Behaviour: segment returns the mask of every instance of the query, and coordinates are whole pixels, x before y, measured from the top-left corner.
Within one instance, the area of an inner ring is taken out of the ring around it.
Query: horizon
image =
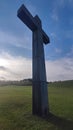
[[[15,80],[0,80],[0,82],[19,82],[29,80],[27,81],[32,80],[31,78],[27,78],[27,79]],[[60,80],[50,81],[46,81],[47,83],[60,82],[64,82],[73,81],[73,79],[69,80]]]

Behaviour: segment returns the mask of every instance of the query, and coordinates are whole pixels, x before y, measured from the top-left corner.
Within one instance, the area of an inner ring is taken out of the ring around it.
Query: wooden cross
[[[44,49],[43,44],[44,43],[46,44],[50,42],[49,38],[45,32],[43,31],[41,22],[40,18],[36,15],[34,18],[23,4],[19,9],[17,13],[17,15],[21,20],[24,24],[26,24],[28,28],[32,31],[32,58],[33,56],[32,61],[33,61],[32,64],[32,78],[33,82],[32,89],[32,113],[35,115],[44,116],[48,115],[49,111],[48,98],[48,89],[46,79],[45,63],[44,53]]]

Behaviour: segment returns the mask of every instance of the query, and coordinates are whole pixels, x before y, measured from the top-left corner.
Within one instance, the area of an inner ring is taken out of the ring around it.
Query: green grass
[[[49,94],[49,104],[51,115],[49,115],[47,119],[45,119],[35,116],[32,115],[32,87],[28,86],[27,87],[19,86],[12,86],[0,87],[0,130],[73,130],[73,87],[60,87],[55,85],[55,88],[53,83],[52,86],[49,84],[49,90],[48,88]]]

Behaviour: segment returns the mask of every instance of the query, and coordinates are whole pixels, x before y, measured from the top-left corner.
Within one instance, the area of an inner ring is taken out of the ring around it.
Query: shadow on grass
[[[48,121],[53,124],[57,126],[59,129],[66,130],[73,130],[73,121],[65,119],[66,118],[59,117],[51,113],[49,113],[47,120]]]

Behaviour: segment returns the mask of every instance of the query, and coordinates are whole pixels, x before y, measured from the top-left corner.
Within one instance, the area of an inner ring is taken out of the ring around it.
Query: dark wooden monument
[[[34,18],[23,4],[19,9],[17,13],[17,16],[22,20],[20,21],[24,21],[22,22],[28,26],[28,27],[32,32],[32,54],[33,58],[31,59],[33,59],[32,70],[33,70],[32,75],[33,80],[32,95],[32,113],[36,115],[43,116],[47,116],[49,112],[48,97],[48,91],[46,79],[45,61],[44,56],[44,48],[43,43],[47,44],[48,43],[50,42],[49,38],[45,32],[44,32],[42,28],[42,24],[41,21],[37,15]]]

